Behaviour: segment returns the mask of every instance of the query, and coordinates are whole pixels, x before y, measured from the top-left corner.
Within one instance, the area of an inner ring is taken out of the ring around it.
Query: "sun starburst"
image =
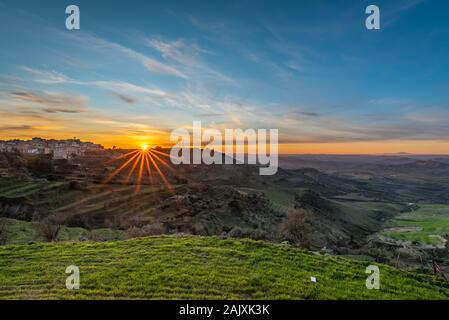
[[[172,186],[165,175],[160,166],[169,169],[172,173],[174,170],[169,163],[160,157],[161,156],[169,157],[169,155],[161,151],[150,148],[147,144],[142,144],[140,149],[134,150],[109,161],[114,162],[122,159],[123,163],[114,170],[104,181],[104,183],[109,183],[113,178],[118,176],[120,173],[128,171],[121,183],[128,184],[133,176],[137,177],[135,181],[136,186],[135,190],[137,194],[140,192],[144,176],[148,175],[148,180],[151,185],[155,183],[153,175],[155,173],[157,174],[164,185],[170,190],[172,190]]]

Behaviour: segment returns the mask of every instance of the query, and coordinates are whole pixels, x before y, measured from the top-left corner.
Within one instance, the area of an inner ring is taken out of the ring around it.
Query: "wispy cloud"
[[[115,96],[122,101],[128,104],[134,104],[137,100],[134,98],[127,95],[123,94],[116,93]]]
[[[77,81],[75,83],[83,85],[93,85],[105,89],[117,92],[121,94],[130,94],[130,93],[147,95],[153,98],[156,97],[162,98],[168,95],[166,91],[156,88],[150,88],[137,85],[128,82],[120,81],[93,81],[89,82]]]
[[[178,63],[186,69],[185,73],[189,74],[189,78],[196,79],[203,77],[207,77],[222,81],[232,82],[232,79],[220,72],[210,67],[201,59],[200,55],[209,52],[201,48],[193,42],[182,39],[178,39],[173,41],[164,40],[160,38],[152,38],[146,39],[146,43],[152,48],[158,51],[165,60]]]
[[[137,101],[137,99],[130,95],[143,95],[152,98],[160,98],[167,97],[169,93],[157,88],[150,88],[132,84],[128,82],[108,80],[109,81],[83,81],[71,78],[61,73],[53,71],[50,72],[24,66],[19,69],[25,71],[32,78],[28,80],[43,84],[60,84],[62,83],[83,86],[94,86],[111,92],[122,101],[129,103],[133,103]],[[26,79],[19,79],[23,81]]]
[[[184,73],[173,67],[168,65],[163,64],[153,59],[145,58],[142,62],[145,67],[150,71],[152,72],[165,74],[177,76],[182,78],[187,79],[187,77]]]
[[[9,131],[23,131],[34,130],[35,128],[29,125],[19,125],[15,126],[0,126],[0,132]]]
[[[80,42],[88,48],[102,51],[103,53],[110,54],[114,54],[118,53],[141,63],[148,71],[156,73],[169,75],[187,79],[187,76],[181,71],[175,67],[161,62],[153,58],[125,46],[112,41],[106,40],[90,33],[84,32],[71,33],[56,31],[56,33],[63,37],[68,38],[73,41]]]
[[[373,122],[373,117],[368,115],[349,118],[340,116],[322,115],[318,118],[312,117],[305,117],[299,113],[292,113],[286,114],[278,118],[279,123],[283,125],[283,143],[326,143],[339,142],[344,143],[359,142],[401,140],[447,140],[447,133],[449,129],[449,117],[443,112],[438,112],[434,110],[434,114],[418,114],[414,113],[401,115],[391,115],[383,119],[378,119]]]
[[[221,34],[226,33],[228,32],[228,28],[226,26],[224,22],[218,21],[210,21],[206,22],[199,19],[189,14],[188,19],[193,26],[200,30],[217,34]]]
[[[168,107],[172,107],[180,109],[196,109],[205,110],[211,107],[210,99],[206,91],[196,91],[189,88],[171,92],[156,88],[146,87],[128,82],[111,80],[99,81],[83,81],[71,78],[62,74],[57,74],[69,84],[81,86],[97,87],[111,92],[121,100],[130,103],[131,101],[144,103],[153,106],[158,106],[163,108]],[[37,74],[41,77],[33,77],[32,81],[41,83],[45,82],[49,84],[56,84],[60,82],[51,82],[52,77],[52,73],[45,72],[40,70],[29,68],[25,68],[33,75]]]
[[[39,83],[46,84],[54,84],[63,83],[71,81],[71,79],[64,75],[55,71],[44,71],[32,68],[25,66],[21,66],[20,68],[21,70],[26,72],[31,76],[33,80]]]
[[[411,101],[407,99],[397,98],[381,98],[379,99],[373,99],[368,101],[369,104],[383,106],[402,106],[407,105],[411,103]]]
[[[161,53],[164,58],[173,60],[190,67],[193,67],[198,64],[198,55],[204,51],[197,46],[192,44],[188,45],[185,40],[180,39],[173,41],[163,41],[162,39],[152,38],[146,40],[147,44]]]
[[[88,99],[83,96],[69,96],[65,94],[59,93],[42,93],[27,91],[15,91],[10,93],[13,99],[39,105],[43,107],[42,111],[49,113],[76,113],[85,112]]]
[[[382,27],[388,27],[390,26],[400,19],[403,14],[409,10],[410,10],[425,2],[427,0],[403,0],[396,2],[391,2],[392,5],[385,10],[382,10]]]

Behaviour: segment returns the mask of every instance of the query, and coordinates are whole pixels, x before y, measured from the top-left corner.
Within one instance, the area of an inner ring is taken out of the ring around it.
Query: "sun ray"
[[[104,182],[107,183],[114,177],[127,168],[131,163],[132,165],[127,174],[126,178],[123,179],[123,183],[128,184],[133,175],[137,169],[135,184],[136,184],[135,191],[135,195],[141,192],[142,188],[143,178],[145,174],[148,174],[149,182],[154,186],[153,172],[156,172],[162,181],[162,183],[170,190],[174,189],[162,170],[160,166],[163,166],[173,172],[175,172],[174,168],[166,160],[161,158],[159,155],[170,158],[170,156],[166,153],[161,152],[157,150],[151,149],[146,145],[142,145],[141,148],[124,154],[119,157],[111,160],[114,161],[129,157],[120,167],[114,170]]]
[[[167,153],[162,152],[154,149],[151,149],[150,152],[155,153],[157,153],[166,157],[170,158],[170,155]]]
[[[169,169],[170,171],[174,172],[175,170],[164,160],[155,154],[150,151],[151,155],[157,159],[155,160],[157,160],[163,165]]]
[[[134,163],[127,176],[125,180],[124,181],[125,184],[127,184],[133,173],[139,161],[139,160],[142,156],[142,154],[139,154],[138,158],[134,161]]]
[[[139,152],[139,150],[135,150],[130,152],[129,152],[118,157],[113,159],[111,159],[105,162],[105,164],[106,164],[122,159],[127,157],[138,152]]]
[[[127,167],[139,154],[136,154],[129,159],[117,169],[113,172],[111,174],[104,182],[105,183],[107,183],[115,176]]]
[[[144,155],[146,155],[142,153],[140,159],[140,163],[138,176],[137,180],[135,194],[139,193],[141,189],[142,177],[144,165]]]
[[[153,158],[150,152],[149,154],[148,152],[149,158],[151,162],[154,166],[159,175],[168,189],[172,190],[172,186],[171,185],[168,181],[163,173],[160,169],[159,167]]]
[[[148,158],[148,154],[145,154],[145,159],[146,167],[150,181],[151,185],[153,185],[153,175],[149,162]]]

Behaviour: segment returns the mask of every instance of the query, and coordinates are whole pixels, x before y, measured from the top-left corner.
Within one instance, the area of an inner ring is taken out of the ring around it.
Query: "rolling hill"
[[[38,243],[27,245],[11,245],[0,247],[0,299],[445,299],[449,298],[448,285],[430,276],[403,272],[385,265],[379,265],[381,274],[381,290],[367,290],[365,284],[367,263],[331,256],[324,256],[298,250],[291,246],[248,240],[224,240],[214,237],[172,236],[159,236],[122,241],[95,243]],[[69,265],[79,266],[81,274],[81,287],[78,291],[65,289],[66,269]],[[312,276],[317,278],[317,283],[311,282]]]

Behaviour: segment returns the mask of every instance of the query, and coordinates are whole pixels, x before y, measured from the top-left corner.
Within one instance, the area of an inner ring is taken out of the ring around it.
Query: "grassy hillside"
[[[88,298],[111,299],[182,299],[272,299],[449,299],[448,286],[428,276],[402,272],[381,264],[381,290],[369,290],[365,289],[366,263],[329,256],[321,256],[303,252],[286,245],[277,245],[247,240],[222,240],[212,237],[188,237],[164,236],[160,237],[141,238],[126,241],[95,243],[69,243],[14,245],[0,247],[0,299],[81,299]],[[77,265],[81,272],[81,290],[73,291],[65,290],[65,268],[70,265]],[[311,275],[317,277],[317,284],[310,281]]]
[[[446,241],[445,237],[449,235],[449,205],[431,204],[419,204],[419,209],[404,213],[392,220],[389,225],[391,228],[386,229],[383,233],[384,235],[397,240],[410,241],[418,241],[424,244],[429,244],[444,247]]]
[[[126,230],[132,227],[140,228],[148,225],[163,224],[164,233],[189,233],[207,235],[215,235],[230,231],[234,226],[251,231],[256,229],[268,237],[275,233],[283,215],[272,211],[267,199],[261,196],[238,192],[233,186],[212,185],[207,188],[189,185],[173,185],[171,191],[158,186],[141,185],[139,193],[135,194],[135,185],[105,185],[86,182],[74,187],[70,181],[60,183],[31,180],[21,181],[12,178],[0,180],[0,217],[25,221],[40,220],[50,215],[58,219],[61,224],[70,227],[84,228],[89,230],[106,228],[120,230]],[[172,199],[176,194],[177,200]]]

